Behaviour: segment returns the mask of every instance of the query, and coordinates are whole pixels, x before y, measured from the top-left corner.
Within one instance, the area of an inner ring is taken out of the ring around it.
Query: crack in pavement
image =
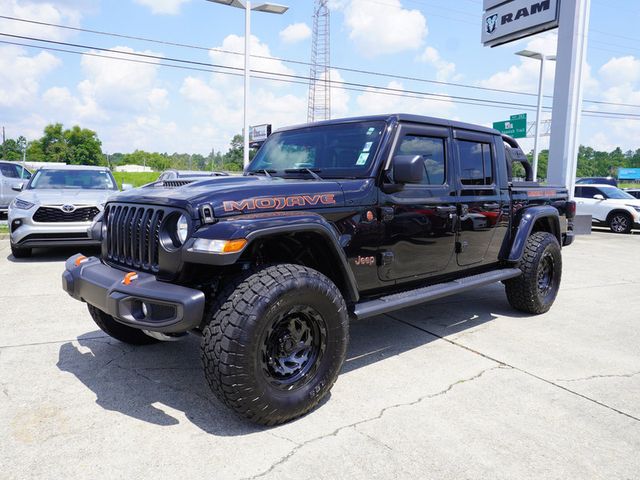
[[[570,382],[585,381],[602,378],[630,378],[640,374],[640,371],[628,374],[612,374],[592,375],[592,376],[573,379],[557,379],[554,381],[563,382]]]
[[[323,439],[336,436],[345,429],[353,428],[361,434],[369,436],[358,430],[357,427],[380,419],[389,411],[398,408],[412,406],[426,400],[445,395],[458,385],[476,380],[483,376],[487,372],[498,369],[505,368],[504,364],[484,369],[475,375],[468,378],[459,380],[451,384],[446,388],[438,392],[422,396],[416,400],[409,402],[404,402],[385,407],[376,415],[347,425],[344,425],[327,434],[312,438],[301,443],[293,442],[298,444],[289,453],[278,460],[269,467],[269,469],[250,477],[246,477],[242,480],[252,480],[266,476],[280,466],[284,464],[303,448],[308,445]],[[390,448],[386,444],[385,447]]]
[[[466,350],[477,355],[507,367],[553,386],[571,394],[579,397],[624,416],[635,421],[640,422],[640,418],[595,399],[564,386],[521,368],[515,366],[502,361],[481,352],[456,341],[450,339],[404,320],[397,318],[390,314],[384,314],[388,317],[408,326],[412,327],[420,331],[436,337],[458,347]]]
[[[61,340],[57,340],[42,342],[29,343],[13,345],[0,345],[0,349],[16,348],[25,347],[46,345],[62,343],[66,343],[76,341],[97,341],[98,339],[109,338],[107,334],[91,337],[87,337],[80,339],[76,337],[76,338]]]

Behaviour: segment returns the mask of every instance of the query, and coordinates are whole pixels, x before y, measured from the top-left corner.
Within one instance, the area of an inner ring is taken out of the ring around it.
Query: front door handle
[[[485,203],[484,205],[483,203],[483,208],[488,209],[496,209],[500,208],[500,204],[498,203]]]
[[[454,206],[439,206],[437,207],[436,208],[436,212],[440,214],[446,214],[455,213],[456,211],[456,207]]]

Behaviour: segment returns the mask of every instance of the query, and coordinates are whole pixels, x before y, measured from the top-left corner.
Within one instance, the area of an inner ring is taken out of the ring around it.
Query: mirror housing
[[[124,183],[123,182],[121,190],[123,191],[132,190],[134,188],[132,184]]]
[[[392,163],[393,167],[393,176],[396,183],[402,184],[421,183],[424,175],[424,161],[422,155],[398,155],[393,157]]]
[[[601,194],[597,194],[592,197],[595,199],[601,201],[605,200],[605,197]]]
[[[20,192],[22,191],[24,187],[24,183],[17,183],[13,185],[11,187],[13,191]]]

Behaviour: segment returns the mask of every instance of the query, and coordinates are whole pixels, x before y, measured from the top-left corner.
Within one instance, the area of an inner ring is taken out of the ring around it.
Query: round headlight
[[[178,219],[176,223],[176,233],[177,237],[181,244],[184,244],[187,238],[188,232],[188,221],[185,215],[181,215]]]

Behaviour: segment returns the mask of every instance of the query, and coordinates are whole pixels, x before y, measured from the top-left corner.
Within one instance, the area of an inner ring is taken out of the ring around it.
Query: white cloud
[[[438,51],[434,48],[429,46],[425,50],[418,58],[419,61],[432,65],[436,70],[436,79],[439,81],[448,81],[452,79],[457,79],[461,76],[455,74],[456,68],[455,64],[442,59]]]
[[[628,56],[611,58],[608,62],[599,69],[599,74],[607,85],[612,85],[631,84],[640,80],[640,60],[630,55]]]
[[[180,13],[180,9],[183,4],[188,2],[191,0],[133,0],[138,4],[149,7],[153,14],[163,14],[174,15]]]
[[[311,37],[311,30],[306,23],[300,22],[302,23],[295,23],[288,26],[278,33],[280,37],[283,42],[291,44],[292,43],[296,43],[307,39]]]
[[[43,52],[30,56],[22,48],[11,46],[1,46],[0,51],[0,106],[4,108],[21,106],[26,107],[33,104],[35,99],[38,94],[42,78],[62,63],[58,58],[47,52]]]
[[[59,4],[55,2],[42,2],[10,0],[0,0],[0,11],[2,15],[48,23],[63,24],[71,26],[80,26],[81,10],[71,7],[63,3]],[[41,37],[54,40],[62,40],[74,34],[70,30],[59,29],[36,24],[6,19],[0,19],[0,31],[11,34],[24,36]]]
[[[280,60],[273,57],[267,44],[260,42],[257,36],[252,35],[250,43],[251,53],[251,70],[257,72],[270,72],[291,75],[295,73]],[[208,53],[214,63],[236,68],[236,73],[241,73],[244,68],[244,37],[232,34],[224,39],[220,49],[240,53],[238,54],[224,53],[213,49]],[[265,76],[260,73],[255,74]]]
[[[418,10],[403,9],[400,0],[388,0],[384,2],[375,3],[365,0],[353,0],[348,5],[338,7],[343,9],[345,17],[345,24],[349,32],[349,38],[354,42],[364,56],[371,57],[378,55],[395,53],[407,50],[415,50],[420,48],[428,31],[425,16]]]

